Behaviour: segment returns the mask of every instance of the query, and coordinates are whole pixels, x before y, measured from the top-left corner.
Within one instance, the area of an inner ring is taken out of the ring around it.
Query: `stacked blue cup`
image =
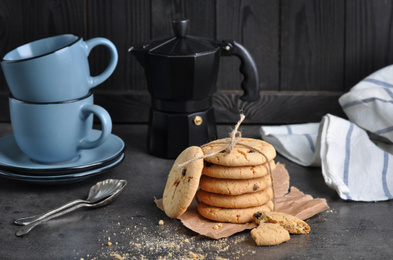
[[[11,93],[9,100],[11,121],[16,142],[21,150],[34,161],[47,164],[61,163],[73,160],[78,157],[80,150],[96,148],[104,143],[111,134],[112,122],[109,113],[103,108],[94,104],[94,99],[91,89],[105,81],[113,72],[117,64],[118,58],[117,50],[113,43],[104,38],[95,38],[85,41],[81,38],[74,35],[66,34],[38,40],[19,47],[6,54],[1,62],[1,66]],[[103,45],[109,49],[111,56],[108,66],[100,75],[92,77],[89,68],[88,57],[92,49],[99,45]],[[93,114],[99,118],[102,130],[100,136],[93,141],[88,138],[93,128]]]

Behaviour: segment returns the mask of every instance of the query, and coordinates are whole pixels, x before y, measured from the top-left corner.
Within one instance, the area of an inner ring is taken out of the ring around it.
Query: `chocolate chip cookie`
[[[200,181],[200,189],[210,192],[215,193],[227,195],[238,195],[248,193],[258,192],[267,188],[272,185],[271,175],[267,175],[263,177],[251,179],[240,179],[236,180],[232,179],[223,179],[213,178],[202,174]]]
[[[192,146],[186,149],[179,155],[175,161],[169,174],[163,195],[163,205],[165,213],[172,218],[176,218],[183,214],[191,203],[198,189],[203,166],[203,159],[200,159],[193,161],[182,167],[178,165],[191,160],[203,156],[203,152],[200,147]]]
[[[253,221],[253,214],[258,211],[269,211],[273,210],[274,206],[273,202],[269,201],[264,205],[255,207],[240,209],[232,209],[216,207],[208,205],[202,202],[198,203],[198,212],[204,217],[208,219],[220,222],[239,223],[248,223]]]
[[[219,152],[204,159],[207,161],[216,164],[227,166],[242,166],[259,165],[265,163],[274,159],[276,155],[276,151],[272,145],[264,141],[258,139],[248,138],[240,138],[240,139],[230,153],[224,149],[232,139],[228,138],[225,138],[223,139],[219,139],[202,146],[202,149],[205,155],[211,154],[211,153],[219,151]],[[263,154],[259,153],[260,150]]]

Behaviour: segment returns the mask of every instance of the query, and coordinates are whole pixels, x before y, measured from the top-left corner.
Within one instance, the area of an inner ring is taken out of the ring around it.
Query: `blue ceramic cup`
[[[22,152],[33,160],[40,163],[51,164],[66,162],[77,160],[81,149],[91,149],[99,146],[104,143],[111,134],[112,126],[111,118],[107,111],[99,106],[93,104],[93,94],[90,94],[82,98],[65,102],[43,103],[34,103],[22,101],[11,97],[9,99],[11,122],[15,139]],[[93,115],[97,116],[101,124],[101,134],[96,140],[91,140],[90,136],[93,126]]]
[[[8,86],[13,97],[20,100],[32,102],[56,102],[76,99],[85,96],[89,93],[90,89],[102,83],[113,73],[118,61],[118,54],[115,45],[107,39],[103,38],[95,38],[85,41],[81,38],[70,34],[56,36],[47,38],[25,44],[11,51],[4,56],[1,64]],[[108,48],[111,57],[108,66],[100,75],[92,77],[89,69],[88,57],[92,49],[98,45],[102,45]]]

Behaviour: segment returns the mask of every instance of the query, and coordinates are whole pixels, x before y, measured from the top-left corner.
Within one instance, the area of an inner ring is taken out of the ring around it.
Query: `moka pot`
[[[237,56],[241,59],[240,72],[245,76],[241,86],[244,92],[240,99],[250,102],[259,99],[259,83],[258,72],[254,61],[248,51],[241,45],[234,41],[216,41],[187,35],[188,19],[174,19],[173,24],[174,36],[166,39],[154,40],[148,43],[133,45],[129,51],[135,56],[144,69],[146,75],[148,90],[151,96],[151,104],[148,135],[148,152],[154,155],[167,158],[176,158],[181,151],[190,146],[195,145],[199,146],[217,138],[215,114],[212,104],[212,96],[215,91],[220,59],[221,56]]]

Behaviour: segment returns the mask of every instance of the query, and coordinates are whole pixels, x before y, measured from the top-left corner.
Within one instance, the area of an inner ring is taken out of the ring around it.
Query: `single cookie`
[[[238,195],[226,195],[213,193],[209,192],[199,189],[197,193],[197,198],[202,202],[209,205],[217,207],[228,208],[234,208],[236,209],[253,207],[260,206],[265,204],[272,199],[274,195],[272,187],[269,187],[264,190],[257,192]]]
[[[258,227],[251,230],[251,235],[258,246],[271,246],[280,244],[289,240],[290,240],[290,235],[288,231],[278,224],[269,223],[265,223],[258,226]]]
[[[251,179],[241,179],[237,180],[229,179],[223,179],[213,178],[202,174],[200,181],[200,189],[210,192],[215,193],[229,195],[237,195],[256,192],[263,190],[271,186],[272,184],[271,176],[267,175],[263,177]]]
[[[220,222],[239,223],[247,223],[253,221],[253,214],[258,211],[269,211],[273,210],[274,206],[273,202],[269,201],[264,205],[256,207],[247,208],[241,209],[230,209],[210,206],[202,202],[198,203],[198,212],[204,217],[211,220]]]
[[[231,138],[226,138],[217,140],[216,140],[202,146],[202,149],[205,155],[215,152],[220,151],[219,153],[205,158],[206,161],[216,164],[227,166],[242,166],[259,165],[267,162],[266,156],[270,161],[275,158],[276,154],[274,147],[270,144],[264,141],[258,139],[246,138],[240,138],[240,139],[230,153],[224,150]],[[262,154],[256,150],[258,150],[264,153]]]
[[[225,179],[246,179],[259,178],[270,174],[269,167],[267,163],[259,165],[253,166],[243,166],[231,167],[213,164],[205,161],[205,165],[202,172],[205,175],[216,178]],[[276,165],[273,159],[270,162],[270,167],[271,171],[276,170]]]
[[[265,222],[272,223],[276,223],[280,225],[284,228],[290,233],[293,234],[305,234],[309,233],[311,229],[307,223],[299,218],[296,217],[289,214],[278,212],[267,212],[259,211],[254,214],[254,221],[258,224]]]
[[[203,159],[199,159],[191,162],[185,166],[179,168],[179,165],[183,163],[198,157],[203,156],[203,153],[200,147],[193,146],[187,148],[179,155],[175,161],[169,174],[163,195],[163,205],[165,213],[172,218],[176,218],[183,214],[191,203],[198,189],[203,165]]]

